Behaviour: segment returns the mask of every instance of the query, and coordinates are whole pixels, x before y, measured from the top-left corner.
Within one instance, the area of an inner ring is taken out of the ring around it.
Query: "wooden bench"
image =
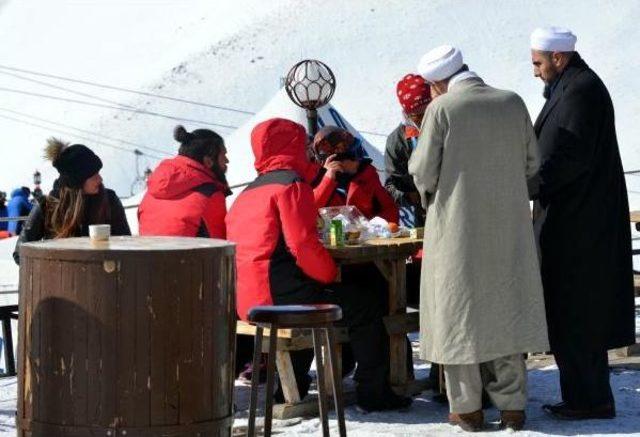
[[[294,374],[290,354],[293,351],[313,348],[313,339],[310,329],[279,329],[276,356],[276,365],[285,400],[284,404],[275,405],[273,409],[273,417],[280,419],[287,419],[318,414],[318,406],[316,397],[307,396],[306,400],[301,400]],[[336,338],[336,354],[338,358],[338,368],[341,373],[341,344],[349,341],[347,328],[337,326],[335,330]],[[256,326],[243,321],[236,321],[236,333],[242,335],[255,336]],[[265,328],[262,346],[262,352],[267,353],[269,349],[269,340],[270,330]],[[345,396],[345,404],[353,402],[354,396]],[[330,385],[330,377],[326,381]],[[332,389],[329,385],[327,393]],[[325,369],[327,373],[330,369]]]

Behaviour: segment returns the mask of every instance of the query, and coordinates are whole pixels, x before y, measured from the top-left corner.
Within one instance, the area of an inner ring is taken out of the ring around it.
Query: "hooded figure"
[[[544,351],[548,349],[542,287],[527,193],[527,178],[538,170],[538,159],[535,137],[526,106],[518,94],[493,88],[463,65],[461,52],[454,47],[442,46],[426,54],[419,67],[421,74],[441,95],[429,105],[425,114],[418,146],[409,161],[409,171],[421,196],[426,218],[422,267],[420,321],[422,358],[443,364],[451,412],[450,421],[470,430],[479,430],[483,425],[481,394],[484,387],[494,404],[501,412],[502,426],[517,429],[523,427],[526,398],[526,370],[522,353]]]
[[[226,218],[228,239],[236,244],[237,276],[237,307],[240,318],[245,319],[251,307],[261,305],[332,303],[341,306],[345,323],[349,328],[353,354],[359,366],[356,374],[358,402],[362,408],[373,411],[407,406],[411,400],[395,395],[388,384],[389,355],[388,347],[389,341],[383,324],[381,303],[374,298],[362,299],[364,291],[345,284],[334,284],[338,271],[330,255],[317,238],[316,227],[317,214],[312,189],[303,179],[309,165],[305,150],[306,132],[302,126],[290,120],[275,118],[260,123],[252,130],[251,141],[258,176],[235,200]],[[291,354],[293,368],[301,398],[305,396],[310,384],[308,373],[314,354],[308,351],[298,351]]]
[[[28,187],[21,187],[13,190],[11,194],[11,198],[7,206],[7,215],[10,217],[20,217],[28,215],[32,208],[31,202],[29,201],[30,191]],[[20,221],[12,221],[8,223],[8,232],[12,235],[19,235],[22,229],[23,223]]]
[[[180,143],[179,156],[162,161],[148,179],[147,190],[138,210],[140,235],[151,235],[226,238],[226,230],[224,221],[226,214],[225,197],[231,194],[224,176],[226,165],[226,151],[222,137],[210,130],[199,129],[189,133],[181,126],[177,126],[174,132],[174,138]]]
[[[115,192],[104,187],[99,172],[102,167],[102,161],[92,150],[81,144],[70,145],[55,138],[50,138],[45,149],[45,158],[50,160],[59,173],[51,193],[35,203],[20,235],[13,255],[15,262],[19,264],[19,250],[21,245],[26,242],[49,239],[88,236],[90,224],[111,224],[111,235],[131,235],[123,207]]]

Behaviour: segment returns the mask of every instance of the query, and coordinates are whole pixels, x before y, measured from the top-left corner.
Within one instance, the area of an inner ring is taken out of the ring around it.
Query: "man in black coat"
[[[542,165],[538,175],[529,182],[534,205],[534,225],[539,246],[550,342],[559,370],[563,403],[542,407],[556,417],[566,419],[611,418],[615,416],[615,404],[610,386],[607,350],[635,343],[634,297],[629,214],[626,186],[616,136],[612,101],[604,84],[574,49],[576,38],[569,30],[555,28],[536,30],[531,37],[534,74],[545,82],[545,104],[535,123]]]

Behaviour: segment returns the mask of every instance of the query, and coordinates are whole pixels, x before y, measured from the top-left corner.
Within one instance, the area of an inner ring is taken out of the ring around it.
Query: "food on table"
[[[388,225],[389,230],[391,233],[395,233],[399,231],[399,226],[397,223],[393,222],[389,222]]]

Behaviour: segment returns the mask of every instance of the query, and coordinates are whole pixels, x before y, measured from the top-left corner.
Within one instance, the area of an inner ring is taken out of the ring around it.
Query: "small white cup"
[[[108,224],[98,224],[94,225],[89,225],[89,236],[91,240],[98,241],[105,241],[109,240],[110,235],[111,231],[111,226]]]

